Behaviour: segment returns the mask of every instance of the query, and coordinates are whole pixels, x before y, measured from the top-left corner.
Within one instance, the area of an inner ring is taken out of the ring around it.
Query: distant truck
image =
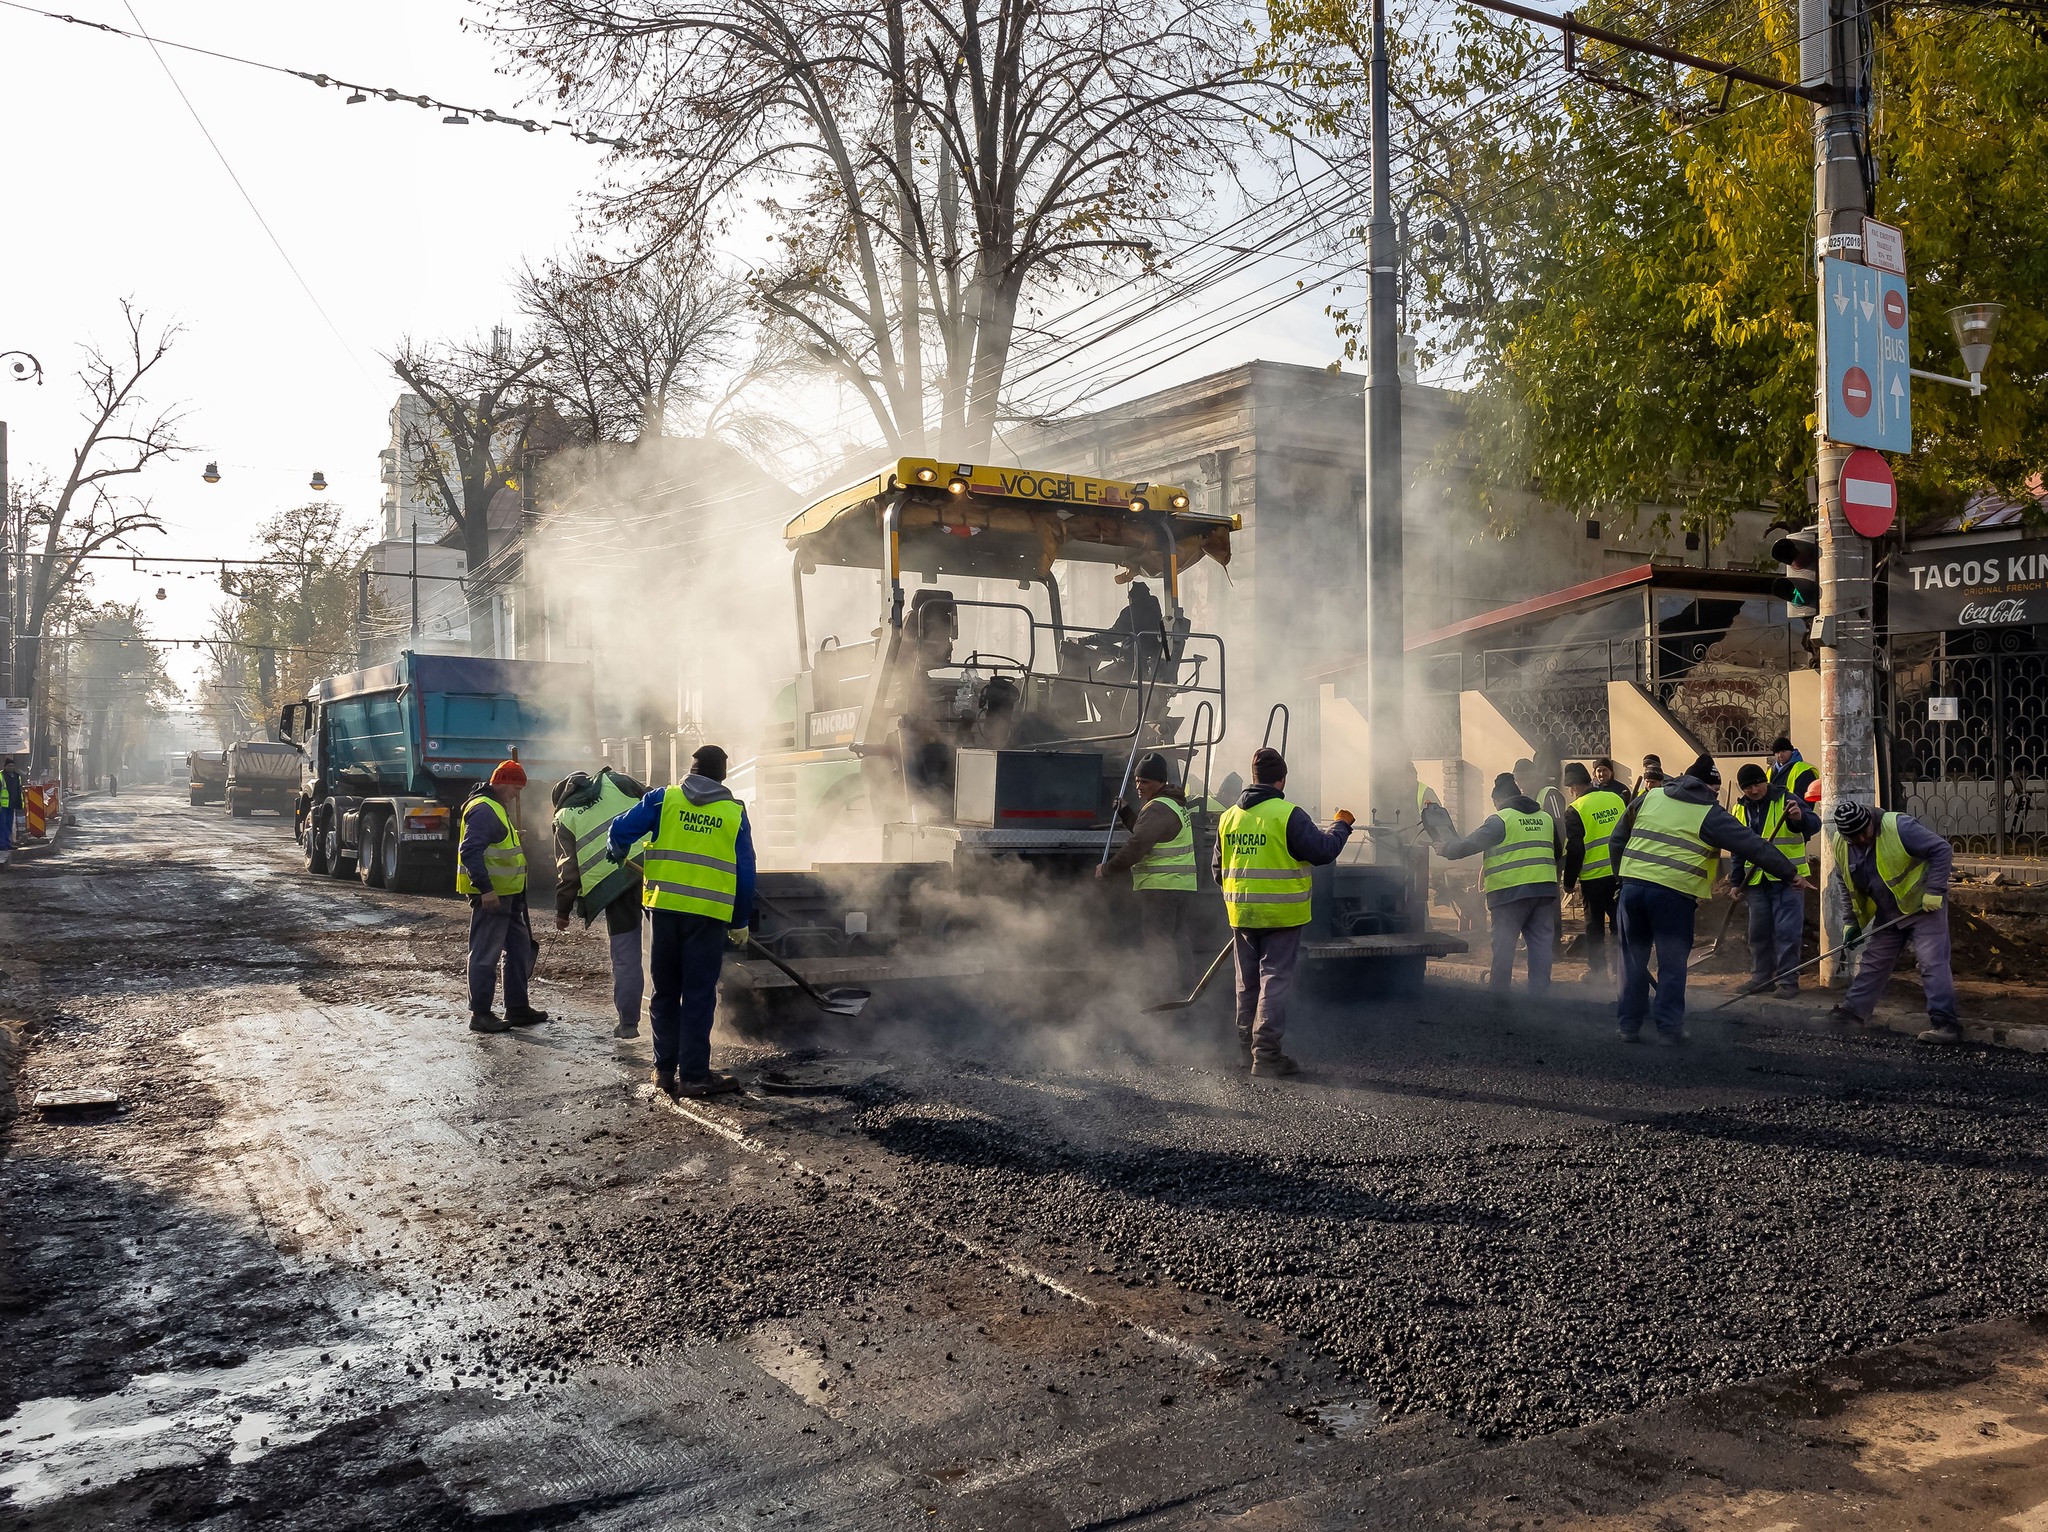
[[[295,744],[252,740],[235,743],[228,748],[225,802],[233,817],[249,817],[256,809],[268,809],[281,814],[292,812],[302,787],[303,754]]]
[[[193,751],[185,756],[189,790],[189,803],[194,806],[223,802],[226,796],[228,769],[226,752]]]
[[[391,663],[328,678],[312,686],[306,700],[285,706],[277,733],[303,750],[306,870],[404,892],[442,892],[453,888],[461,805],[498,762],[516,755],[538,790],[523,817],[530,879],[538,890],[553,888],[547,788],[553,780],[597,765],[592,669],[585,664],[407,653]]]

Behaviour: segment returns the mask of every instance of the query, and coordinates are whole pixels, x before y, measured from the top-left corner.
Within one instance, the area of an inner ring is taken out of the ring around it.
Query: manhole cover
[[[790,1095],[828,1093],[849,1089],[889,1071],[891,1066],[873,1061],[857,1059],[818,1059],[772,1066],[759,1072],[754,1082],[758,1089],[769,1093]]]
[[[69,1087],[50,1087],[38,1090],[32,1101],[33,1107],[40,1112],[53,1113],[107,1112],[117,1110],[121,1103],[118,1092],[108,1088],[73,1086]]]

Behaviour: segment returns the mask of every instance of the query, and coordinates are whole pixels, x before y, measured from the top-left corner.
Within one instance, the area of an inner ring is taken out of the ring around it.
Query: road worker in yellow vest
[[[672,1097],[702,1097],[740,1089],[737,1080],[710,1068],[710,1039],[725,948],[745,946],[754,903],[755,856],[746,809],[723,783],[729,766],[724,749],[707,744],[693,754],[690,773],[682,783],[650,791],[632,808],[613,819],[607,837],[607,856],[622,863],[643,838],[643,905],[650,923],[649,964],[653,993],[649,1003],[655,1087]]]
[[[1949,841],[1907,814],[1878,811],[1848,800],[1834,805],[1831,835],[1834,874],[1846,891],[1854,923],[1844,933],[1848,945],[1861,948],[1857,969],[1844,1000],[1828,1017],[1839,1025],[1867,1024],[1906,944],[1911,943],[1926,1001],[1929,1026],[1917,1035],[1923,1043],[1950,1044],[1962,1042],[1952,970],[1946,899],[1952,873],[1953,849]]]
[[[1288,1001],[1299,959],[1301,931],[1311,920],[1311,866],[1333,863],[1346,844],[1356,817],[1340,808],[1329,831],[1319,829],[1306,811],[1284,799],[1288,765],[1278,751],[1264,746],[1252,756],[1252,784],[1221,817],[1210,871],[1221,890],[1232,935],[1236,985],[1236,1027],[1244,1061],[1255,1076],[1289,1076],[1300,1071],[1283,1050]]]
[[[1738,857],[1730,863],[1727,882],[1728,891],[1745,899],[1752,964],[1751,989],[1760,992],[1775,985],[1779,997],[1797,997],[1806,905],[1806,894],[1794,885],[1776,879]],[[1806,841],[1822,829],[1820,818],[1807,803],[1774,781],[1760,764],[1746,762],[1737,773],[1738,799],[1732,806],[1745,825],[1787,855],[1801,876],[1811,876]]]
[[[548,1020],[547,1014],[529,1006],[528,986],[539,947],[531,931],[526,899],[527,863],[518,828],[519,800],[528,778],[517,760],[498,763],[488,780],[463,806],[456,889],[469,898],[472,908],[468,965],[471,1031],[493,1033]],[[501,959],[504,973],[505,1010],[502,1017],[492,1009]]]
[[[1617,933],[1616,920],[1619,890],[1607,842],[1627,807],[1629,801],[1616,784],[1612,761],[1599,757],[1592,771],[1576,760],[1563,766],[1563,782],[1571,798],[1563,820],[1565,847],[1562,886],[1567,896],[1577,888],[1584,912],[1584,950],[1588,982],[1604,982],[1608,976],[1608,937]]]
[[[1564,833],[1554,818],[1526,795],[1514,772],[1497,775],[1491,795],[1495,811],[1469,834],[1447,843],[1439,853],[1448,861],[1483,854],[1482,879],[1491,928],[1491,987],[1501,993],[1511,988],[1517,943],[1526,948],[1529,993],[1542,996],[1549,988],[1558,930],[1560,872],[1564,854]]]
[[[1194,948],[1195,929],[1200,919],[1197,860],[1192,818],[1183,794],[1173,782],[1171,766],[1162,754],[1149,753],[1136,765],[1132,780],[1139,802],[1136,812],[1120,804],[1119,817],[1129,830],[1128,840],[1095,870],[1098,880],[1129,874],[1138,912],[1148,978],[1162,995],[1186,996],[1200,977],[1200,959]]]
[[[572,913],[581,916],[587,926],[602,915],[607,924],[616,1038],[636,1038],[644,992],[642,929],[643,887],[637,858],[645,843],[631,848],[626,863],[614,863],[607,857],[610,822],[636,805],[647,791],[639,782],[606,766],[595,777],[579,771],[557,783],[552,793],[556,871],[556,929],[567,931]]]
[[[1699,903],[1711,895],[1724,851],[1760,868],[1768,876],[1808,891],[1812,885],[1785,854],[1719,806],[1720,775],[1712,757],[1702,754],[1675,780],[1648,786],[1622,816],[1610,840],[1610,851],[1621,885],[1619,904],[1624,973],[1617,1014],[1622,1040],[1640,1043],[1645,1020],[1653,1021],[1660,1041],[1674,1045],[1686,1042],[1685,1001],[1687,971]],[[1651,999],[1652,959],[1655,963],[1655,999]]]

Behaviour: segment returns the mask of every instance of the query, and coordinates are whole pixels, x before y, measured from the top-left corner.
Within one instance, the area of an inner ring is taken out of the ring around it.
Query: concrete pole
[[[1406,782],[1405,675],[1403,585],[1403,453],[1397,304],[1400,251],[1390,183],[1389,72],[1385,0],[1374,0],[1370,67],[1371,161],[1371,214],[1367,237],[1370,268],[1367,403],[1367,483],[1365,544],[1371,802],[1368,806],[1376,862],[1401,865],[1406,856],[1395,832],[1412,828],[1419,816]]]
[[[1850,450],[1822,437],[1817,440],[1819,495],[1819,633],[1833,643],[1821,650],[1821,695],[1823,816],[1847,799],[1875,806],[1877,792],[1874,737],[1874,609],[1870,544],[1850,527],[1843,513],[1839,488],[1841,470]],[[1823,327],[1829,318],[1820,257],[1862,260],[1862,221],[1868,210],[1868,189],[1864,177],[1866,120],[1856,89],[1863,68],[1862,0],[1831,0],[1827,5],[1825,75],[1834,99],[1815,108],[1815,310]],[[1822,917],[1824,948],[1837,949],[1846,919],[1846,899],[1835,880],[1829,839],[1821,837]],[[1845,983],[1852,965],[1832,958],[1821,968],[1824,985]],[[1817,399],[1824,406],[1827,372],[1824,350],[1817,358]],[[1808,16],[1821,7],[1801,7]]]
[[[7,423],[0,420],[0,696],[12,695],[13,659],[12,609],[9,590],[9,561],[11,550]]]

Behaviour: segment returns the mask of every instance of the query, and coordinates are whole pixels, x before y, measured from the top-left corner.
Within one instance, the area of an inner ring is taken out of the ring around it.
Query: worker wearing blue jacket
[[[606,855],[619,862],[642,837],[651,837],[643,855],[643,904],[651,925],[649,964],[653,992],[649,1007],[657,1088],[670,1096],[702,1097],[740,1089],[737,1080],[710,1069],[710,1036],[715,1016],[718,982],[726,945],[744,946],[753,909],[756,861],[746,809],[723,784],[729,766],[724,749],[710,744],[693,753],[690,773],[680,784],[654,790],[611,822]]]

